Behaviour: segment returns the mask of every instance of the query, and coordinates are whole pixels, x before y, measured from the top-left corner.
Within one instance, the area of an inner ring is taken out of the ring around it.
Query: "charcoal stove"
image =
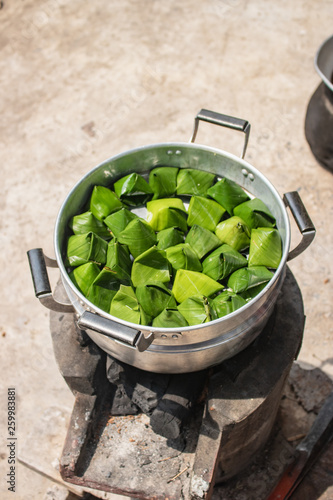
[[[235,477],[246,467],[267,443],[275,421],[284,385],[301,345],[304,325],[304,317],[302,297],[296,281],[288,267],[287,274],[273,312],[264,330],[251,345],[237,355],[215,367],[195,373],[166,375],[148,373],[112,359],[90,340],[84,331],[77,329],[74,313],[51,312],[50,326],[55,355],[61,374],[76,397],[60,462],[60,472],[64,481],[80,486],[142,499],[194,500],[211,498],[215,485]],[[65,293],[60,281],[54,291],[58,299],[64,299]]]

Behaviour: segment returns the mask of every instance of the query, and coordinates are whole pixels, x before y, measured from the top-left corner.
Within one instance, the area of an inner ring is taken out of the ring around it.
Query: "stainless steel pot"
[[[179,373],[196,371],[217,364],[234,355],[250,344],[263,329],[272,311],[285,277],[287,261],[301,253],[311,242],[315,234],[315,230],[297,192],[284,194],[284,203],[271,183],[255,168],[244,160],[251,125],[246,121],[202,109],[196,117],[194,130],[190,143],[167,143],[144,146],[113,157],[97,166],[82,178],[71,191],[63,203],[56,221],[54,237],[56,261],[46,258],[41,249],[30,250],[28,254],[36,295],[44,305],[51,309],[76,313],[78,326],[86,331],[93,341],[110,355],[122,361],[148,371],[163,373]],[[220,177],[224,176],[236,182],[254,196],[259,197],[268,207],[276,218],[283,244],[282,260],[272,279],[260,294],[243,307],[225,317],[204,324],[181,328],[154,328],[131,323],[112,316],[88,301],[78,290],[68,276],[64,263],[67,238],[69,234],[68,223],[73,216],[83,211],[83,207],[89,199],[94,185],[110,186],[119,178],[134,171],[144,175],[157,165],[199,169],[213,173]],[[214,148],[193,144],[200,120],[228,127],[245,133],[245,143],[241,159],[227,152]],[[61,304],[53,298],[46,270],[47,265],[58,266],[63,284],[71,304]],[[299,245],[290,253],[290,226],[285,204],[289,206],[302,234],[302,239]]]
[[[321,45],[316,54],[314,64],[316,70],[322,81],[317,88],[310,100],[307,108],[305,120],[305,136],[313,154],[319,163],[324,167],[333,172],[333,145],[332,141],[333,127],[333,35]]]

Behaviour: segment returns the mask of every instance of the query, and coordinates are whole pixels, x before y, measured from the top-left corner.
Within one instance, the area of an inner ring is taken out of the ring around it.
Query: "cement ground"
[[[321,43],[332,34],[333,3],[329,0],[282,0],[278,2],[259,0],[148,1],[137,0],[85,2],[60,0],[5,0],[1,2],[0,63],[0,140],[2,183],[1,218],[1,317],[0,321],[1,399],[1,498],[21,500],[43,499],[52,483],[48,479],[17,463],[16,494],[8,492],[5,478],[8,472],[7,433],[7,387],[16,387],[18,451],[23,448],[31,431],[50,414],[65,418],[72,407],[73,397],[59,373],[53,356],[49,327],[49,314],[34,297],[26,250],[42,246],[47,255],[53,256],[53,229],[58,210],[72,186],[94,166],[107,158],[135,147],[152,143],[189,140],[192,130],[194,116],[202,107],[249,120],[252,130],[246,159],[263,173],[281,193],[298,190],[317,230],[314,243],[289,265],[302,291],[307,321],[299,361],[307,368],[317,367],[333,378],[332,325],[332,174],[321,167],[313,157],[304,135],[304,122],[308,101],[320,82],[313,65],[314,56]],[[238,133],[202,125],[196,141],[239,154],[243,139]],[[32,453],[37,463],[40,444],[36,441]],[[293,223],[293,243],[301,239]],[[52,285],[58,280],[57,271],[51,271]],[[65,435],[54,434],[54,440],[61,443]],[[48,442],[51,457],[57,445]]]

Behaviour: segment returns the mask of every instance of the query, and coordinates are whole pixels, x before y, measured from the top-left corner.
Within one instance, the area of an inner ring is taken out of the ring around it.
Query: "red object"
[[[294,460],[285,470],[279,482],[266,500],[287,500],[295,490],[304,477],[331,439],[333,434],[333,391],[326,400],[319,412],[317,417],[308,434],[300,444],[296,448],[297,453]]]

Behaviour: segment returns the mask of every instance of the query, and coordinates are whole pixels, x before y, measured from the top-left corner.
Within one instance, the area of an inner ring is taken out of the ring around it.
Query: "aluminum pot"
[[[311,242],[315,234],[315,230],[297,192],[284,194],[284,202],[271,183],[255,168],[243,159],[249,137],[250,125],[247,121],[201,109],[195,118],[195,125],[190,143],[166,143],[143,146],[110,158],[86,174],[75,186],[64,201],[56,221],[54,239],[56,260],[45,257],[41,249],[30,250],[28,254],[36,295],[46,307],[63,312],[75,312],[78,326],[86,331],[93,341],[102,349],[115,358],[144,370],[160,373],[183,373],[197,371],[217,364],[241,351],[253,341],[263,329],[272,312],[285,277],[287,261],[301,253]],[[180,328],[155,328],[131,323],[112,316],[88,301],[75,286],[69,277],[64,262],[67,239],[70,233],[68,224],[73,215],[80,213],[89,199],[94,185],[110,186],[119,178],[134,171],[147,176],[150,170],[158,166],[169,166],[199,169],[233,180],[254,196],[260,198],[268,207],[275,217],[282,240],[283,252],[280,264],[270,282],[254,299],[233,313],[205,324]],[[198,126],[200,120],[235,129],[245,133],[245,141],[242,158],[215,148],[194,144]],[[46,266],[59,266],[61,279],[70,303],[62,304],[56,301],[52,294],[48,279]],[[301,243],[290,253],[290,227],[286,206],[289,206],[302,234]]]

